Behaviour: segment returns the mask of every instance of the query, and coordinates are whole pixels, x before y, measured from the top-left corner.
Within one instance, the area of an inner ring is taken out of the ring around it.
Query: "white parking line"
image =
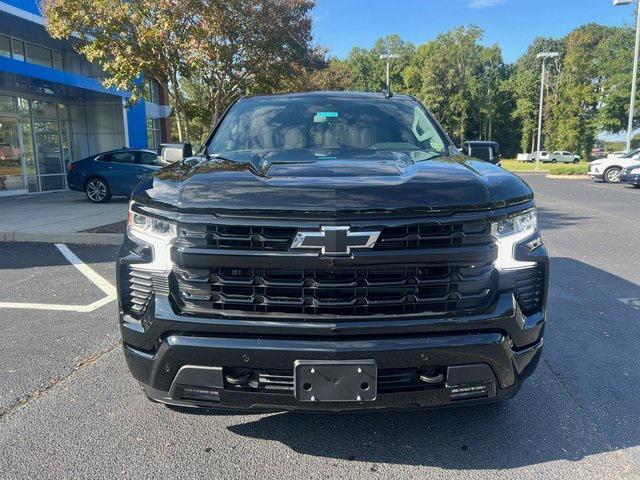
[[[635,309],[636,309],[640,310],[640,298],[620,298],[619,301]]]
[[[116,298],[116,288],[109,282],[83,262],[64,244],[54,244],[58,249],[72,265],[76,268],[87,278],[106,294],[105,297],[90,304],[86,305],[49,304],[33,303],[0,302],[0,308],[15,309],[25,309],[44,310],[67,311],[86,313],[91,312],[115,300]]]
[[[114,286],[109,283],[109,282],[83,262],[64,244],[55,244],[59,251],[66,257],[68,261],[107,295],[115,297],[116,295],[116,290]]]

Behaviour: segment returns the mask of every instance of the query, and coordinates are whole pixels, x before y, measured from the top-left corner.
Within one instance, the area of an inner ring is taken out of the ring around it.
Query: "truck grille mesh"
[[[210,249],[246,250],[255,251],[288,251],[298,229],[278,226],[266,226],[224,225],[206,225],[182,224],[179,230],[179,237],[176,245],[180,247]],[[373,249],[378,250],[407,249],[448,247],[467,245],[487,244],[492,242],[490,224],[485,222],[472,222],[448,224],[426,223],[411,224],[398,227],[383,227],[378,241]],[[374,225],[363,230],[375,229]],[[351,230],[358,231],[357,227]]]
[[[297,314],[304,315],[352,315],[405,314],[431,312],[451,312],[488,307],[495,289],[495,277],[492,263],[486,265],[463,267],[447,265],[358,267],[329,269],[266,268],[223,268],[201,269],[174,267],[173,274],[177,293],[174,297],[183,313],[199,315],[221,312]]]

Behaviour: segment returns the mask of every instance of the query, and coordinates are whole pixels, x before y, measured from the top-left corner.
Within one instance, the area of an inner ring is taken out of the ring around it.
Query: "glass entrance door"
[[[60,190],[66,188],[65,168],[63,162],[62,148],[60,135],[59,124],[58,120],[39,120],[33,119],[33,131],[36,150],[37,168],[40,185],[40,191]]]
[[[13,194],[22,191],[26,191],[23,172],[22,157],[21,132],[18,119],[13,117],[4,117],[0,116],[0,196],[4,194]]]

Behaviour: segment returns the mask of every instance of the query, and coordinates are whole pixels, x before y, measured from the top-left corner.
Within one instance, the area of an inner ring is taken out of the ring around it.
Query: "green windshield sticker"
[[[336,118],[339,116],[338,112],[317,112],[314,116],[313,120],[315,124],[316,123],[323,123],[327,122],[329,118]]]

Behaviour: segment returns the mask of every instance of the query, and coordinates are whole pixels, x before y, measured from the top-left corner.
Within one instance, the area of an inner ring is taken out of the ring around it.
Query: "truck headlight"
[[[131,202],[129,207],[127,228],[128,235],[152,247],[153,253],[153,262],[141,264],[135,264],[137,269],[160,272],[166,272],[171,269],[170,250],[171,245],[177,236],[177,226],[172,222],[154,217],[135,211],[133,202]]]
[[[538,231],[537,224],[537,214],[535,208],[521,214],[503,219],[496,222],[492,223],[492,234],[496,240],[498,247],[498,254],[495,264],[496,269],[505,270],[524,268],[535,266],[537,262],[521,261],[515,259],[515,247],[521,242],[534,234]]]

